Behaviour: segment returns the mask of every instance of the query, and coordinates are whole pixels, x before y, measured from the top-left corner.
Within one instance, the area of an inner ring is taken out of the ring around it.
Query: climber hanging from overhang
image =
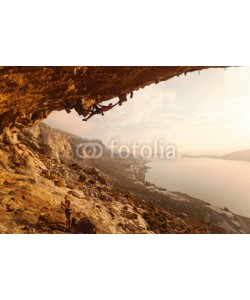
[[[86,118],[81,121],[87,121],[92,117],[97,114],[105,115],[104,114],[104,112],[108,111],[114,107],[118,104],[120,103],[118,102],[115,104],[110,103],[109,105],[108,105],[94,104],[92,110],[91,109],[90,113],[87,118]]]

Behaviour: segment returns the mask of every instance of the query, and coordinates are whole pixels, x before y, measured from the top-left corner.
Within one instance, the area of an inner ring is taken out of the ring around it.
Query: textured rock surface
[[[52,111],[67,110],[75,109],[80,115],[82,110],[78,107],[82,105],[87,110],[92,104],[118,97],[125,97],[130,95],[134,91],[144,87],[153,83],[157,83],[188,72],[204,69],[209,67],[201,66],[181,66],[172,66],[170,67],[0,67],[0,134],[8,128],[16,131],[21,128],[29,127],[47,117]]]
[[[129,179],[129,172],[120,160],[105,158],[97,161],[91,160],[76,160],[70,153],[74,153],[75,141],[81,138],[68,134],[52,129],[42,123],[36,128],[18,133],[16,138],[9,137],[5,142],[0,143],[0,233],[137,233],[211,233],[242,232],[234,224],[236,220],[232,214],[228,217],[196,204],[192,205],[190,201],[176,201],[159,193],[148,191],[143,184],[139,186],[134,179]],[[67,226],[64,209],[61,204],[65,199],[66,194],[70,199],[72,211],[73,225],[70,231]],[[49,154],[44,149],[44,140],[49,141]],[[250,218],[245,227],[250,233]],[[30,136],[31,132],[37,133],[42,131],[42,135]],[[205,215],[201,214],[201,219],[195,217],[201,210]],[[73,150],[63,153],[60,149],[69,149]],[[46,138],[46,131],[50,138]],[[183,209],[188,208],[183,214]],[[53,137],[56,143],[52,143]]]
[[[105,159],[99,161],[100,166],[107,165],[106,171],[99,168],[93,160],[78,160],[74,159],[75,143],[81,138],[52,129],[42,123],[35,128],[18,133],[15,138],[9,136],[6,143],[0,141],[0,154],[1,158],[0,169],[0,233],[137,233],[202,233],[223,232],[223,228],[217,224],[205,223],[185,215],[149,202],[146,197],[150,192],[140,184],[143,193],[129,192],[129,188],[118,185],[120,179],[125,184],[124,178],[118,174],[118,169],[127,178],[127,182],[130,188],[134,180],[129,179],[120,161]],[[68,230],[64,210],[61,204],[64,200],[66,195],[70,198],[72,211],[72,228]],[[112,164],[116,171],[115,173],[111,172]],[[159,194],[154,194],[154,198],[158,199]],[[44,150],[46,144],[49,152]],[[180,216],[185,217],[183,221]],[[49,145],[44,143],[49,141]]]

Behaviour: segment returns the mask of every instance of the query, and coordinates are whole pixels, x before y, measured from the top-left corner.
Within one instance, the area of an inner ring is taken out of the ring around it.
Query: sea
[[[146,165],[150,167],[146,175],[146,180],[166,189],[169,191],[178,191],[203,200],[215,206],[222,208],[226,207],[231,211],[240,215],[250,217],[250,162],[246,161],[241,161],[225,160],[205,158],[179,158],[172,160],[167,160],[157,159],[153,160]]]

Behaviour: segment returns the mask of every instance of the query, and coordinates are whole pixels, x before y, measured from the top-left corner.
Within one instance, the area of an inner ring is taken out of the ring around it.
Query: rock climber
[[[99,104],[98,105],[96,104],[93,105],[93,108],[91,112],[88,117],[82,120],[83,121],[87,121],[92,117],[97,114],[105,115],[104,114],[104,112],[108,111],[118,104],[119,102],[115,104],[110,103],[108,106],[107,104],[107,106]]]
[[[62,203],[63,208],[64,207],[66,218],[66,222],[68,225],[69,230],[71,227],[71,215],[72,211],[70,205],[71,207],[71,203],[67,195],[65,197],[65,201],[66,202]]]

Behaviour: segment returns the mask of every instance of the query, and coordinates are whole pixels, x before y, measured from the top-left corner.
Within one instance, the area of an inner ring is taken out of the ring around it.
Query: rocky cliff
[[[194,71],[203,69],[209,67],[201,66],[180,66],[158,67],[85,67],[0,67],[0,134],[8,130],[17,131],[23,128],[30,127],[44,119],[53,111],[66,110],[69,112],[74,108],[80,115],[84,115],[82,108],[87,109],[95,103],[99,103],[117,97],[123,101],[128,97],[133,97],[133,91],[137,90],[151,84],[166,80],[179,75]]]
[[[82,156],[77,155],[77,147],[82,144],[91,143],[97,143],[103,150],[103,157],[106,157],[109,151],[108,150],[101,140],[95,139],[90,140],[86,138],[82,138],[78,136],[59,130],[57,130],[43,123],[39,123],[39,125],[30,128],[20,133],[19,136],[23,134],[28,135],[31,140],[35,143],[35,142],[39,141],[40,146],[44,146],[44,151],[50,152],[51,156],[57,159],[62,158],[66,159],[77,160],[77,161],[82,160]]]
[[[159,82],[183,74],[208,67],[0,67],[0,187],[0,233],[156,233],[209,233],[240,232],[249,230],[248,220],[240,220],[228,211],[226,215],[218,214],[198,201],[191,201],[189,197],[163,194],[150,185],[146,186],[143,177],[146,165],[135,160],[121,161],[116,158],[111,161],[108,157],[109,152],[101,142],[95,139],[104,148],[104,156],[99,160],[80,159],[76,154],[77,144],[89,141],[64,132],[57,131],[43,124],[32,127],[48,116],[49,112],[65,109],[68,113],[74,108],[80,116],[94,104],[117,97],[124,102],[127,96],[133,97],[133,91],[150,84]],[[71,197],[73,213],[73,225],[71,229],[67,227],[62,204],[66,196]]]
[[[144,184],[142,177],[138,176],[137,170],[145,165],[141,162],[129,159],[121,162],[118,158],[112,159],[105,157],[98,160],[76,159],[74,154],[77,143],[86,140],[70,134],[53,129],[43,123],[30,129],[22,131],[15,135],[8,135],[0,145],[0,187],[0,233],[212,233],[241,232],[239,224],[235,225],[235,216],[227,212],[222,216],[200,203],[193,203],[186,198],[176,200],[172,198],[154,190],[152,185]],[[66,218],[62,204],[66,196],[70,198],[72,210],[72,228],[67,227]]]

